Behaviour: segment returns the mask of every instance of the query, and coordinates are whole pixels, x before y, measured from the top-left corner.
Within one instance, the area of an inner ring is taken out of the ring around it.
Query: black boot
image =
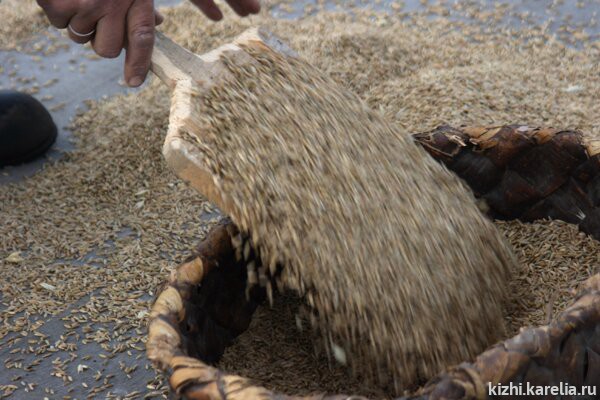
[[[55,141],[57,136],[57,128],[49,113],[41,103],[29,95],[13,91],[0,91],[0,167],[20,164],[31,160],[45,153]]]

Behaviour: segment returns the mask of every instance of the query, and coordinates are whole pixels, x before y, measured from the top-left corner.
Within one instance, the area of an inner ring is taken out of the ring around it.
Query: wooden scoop
[[[499,232],[482,215],[460,181],[439,165],[362,100],[289,49],[282,41],[259,29],[252,29],[226,45],[204,55],[193,55],[159,34],[153,60],[153,70],[172,90],[170,124],[163,151],[167,162],[179,177],[189,183],[226,214],[250,237],[266,264],[247,263],[249,283],[261,274],[268,288],[267,272],[276,273],[280,265],[284,267],[277,283],[307,297],[309,305],[315,309],[313,321],[342,364],[348,362],[351,368],[399,392],[440,370],[444,366],[472,356],[488,345],[502,328],[501,305],[506,293],[504,284],[516,262]]]
[[[229,209],[228,204],[214,183],[211,172],[206,169],[206,163],[202,163],[202,156],[197,150],[197,146],[190,142],[188,132],[193,132],[195,136],[202,138],[202,131],[197,116],[199,111],[195,109],[193,97],[206,93],[229,77],[230,73],[221,61],[221,56],[225,51],[232,57],[250,61],[250,56],[242,49],[242,45],[251,45],[255,47],[265,46],[285,57],[298,57],[297,53],[274,35],[261,28],[251,28],[239,36],[232,42],[202,55],[195,54],[178,45],[161,33],[157,31],[151,70],[172,90],[171,108],[168,132],[163,147],[163,153],[167,163],[177,176],[187,182],[213,203],[225,210]]]

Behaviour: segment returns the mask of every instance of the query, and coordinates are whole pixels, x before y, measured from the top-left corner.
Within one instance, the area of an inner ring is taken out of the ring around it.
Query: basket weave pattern
[[[591,140],[578,131],[534,128],[518,125],[495,127],[467,127],[457,128],[442,126],[428,132],[413,135],[414,140],[426,149],[432,157],[441,162],[466,181],[477,197],[485,200],[492,217],[507,220],[518,219],[526,222],[547,218],[562,220],[579,226],[582,231],[600,240],[600,140]]]
[[[168,374],[170,386],[175,393],[187,399],[284,399],[303,398],[326,399],[348,399],[348,395],[301,397],[285,396],[254,385],[248,379],[224,373],[208,364],[216,362],[233,339],[248,328],[253,312],[268,294],[264,288],[254,287],[247,292],[246,264],[261,261],[253,253],[244,258],[236,257],[235,242],[240,240],[240,233],[230,220],[224,220],[211,231],[192,256],[172,272],[168,282],[160,291],[151,313],[147,349],[148,356],[153,363]],[[600,238],[600,147],[598,143],[587,140],[579,132],[511,126],[494,128],[455,128],[445,127],[413,136],[430,154],[466,180],[477,196],[485,199],[494,217],[529,220],[546,217],[561,219],[578,224],[582,230]],[[562,382],[575,386],[600,385],[600,273],[590,278],[579,290],[571,305],[546,326],[524,329],[517,336],[495,345],[477,357],[473,363],[465,363],[452,368],[433,379],[417,392],[405,399],[484,399],[488,397],[487,384],[528,382],[532,385],[556,385]],[[523,165],[528,157],[534,160],[549,159],[540,166],[530,163]],[[573,206],[583,212],[584,218],[573,216]],[[516,197],[511,193],[516,188],[526,196]]]
[[[494,346],[479,356],[474,363],[464,363],[435,378],[411,398],[446,399],[486,399],[487,383],[529,382],[533,385],[546,385],[568,382],[572,385],[600,385],[600,274],[589,279],[580,290],[573,304],[547,326],[523,330],[519,335]],[[195,301],[200,283],[212,272],[228,268],[241,270],[242,264],[233,264],[231,238],[236,229],[228,220],[214,228],[199,248],[194,258],[183,264],[172,274],[166,287],[161,293],[152,311],[147,354],[154,363],[170,374],[170,384],[175,392],[189,399],[219,399],[286,398],[251,384],[247,379],[223,373],[198,359],[198,343],[212,342],[213,353],[205,356],[210,359],[225,348],[227,342],[214,343],[215,327],[202,331],[188,328],[191,324],[198,323],[200,314],[218,315],[220,311],[211,306],[200,309]],[[253,299],[245,300],[245,291],[241,289],[238,299],[229,292],[230,305],[237,304],[237,308],[227,310],[225,318],[211,322],[232,339],[247,327],[255,307]],[[334,396],[329,398],[347,398]]]

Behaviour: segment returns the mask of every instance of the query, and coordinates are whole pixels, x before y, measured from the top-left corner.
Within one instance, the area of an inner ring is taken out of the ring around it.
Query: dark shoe
[[[31,160],[45,153],[55,141],[57,136],[57,128],[46,108],[37,100],[29,95],[13,91],[0,91],[0,167],[20,164]]]

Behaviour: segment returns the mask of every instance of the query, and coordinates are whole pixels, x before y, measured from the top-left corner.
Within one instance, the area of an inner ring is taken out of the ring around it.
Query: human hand
[[[154,8],[154,0],[37,0],[53,25],[60,29],[68,28],[69,37],[74,41],[81,44],[91,42],[94,51],[103,58],[114,58],[120,55],[122,49],[126,48],[126,57],[124,71],[126,81],[129,86],[136,87],[141,85],[144,81],[150,68],[154,39],[155,26],[160,24],[164,18]],[[227,0],[228,4],[242,17],[259,11],[260,7],[258,0]],[[214,20],[220,20],[223,16],[213,0],[189,0],[204,12],[208,17]]]
[[[247,16],[250,14],[257,14],[260,10],[259,0],[226,0],[230,7],[240,16]],[[222,19],[223,15],[219,8],[215,3],[214,0],[189,0],[194,4],[208,17],[213,20],[217,21]]]

